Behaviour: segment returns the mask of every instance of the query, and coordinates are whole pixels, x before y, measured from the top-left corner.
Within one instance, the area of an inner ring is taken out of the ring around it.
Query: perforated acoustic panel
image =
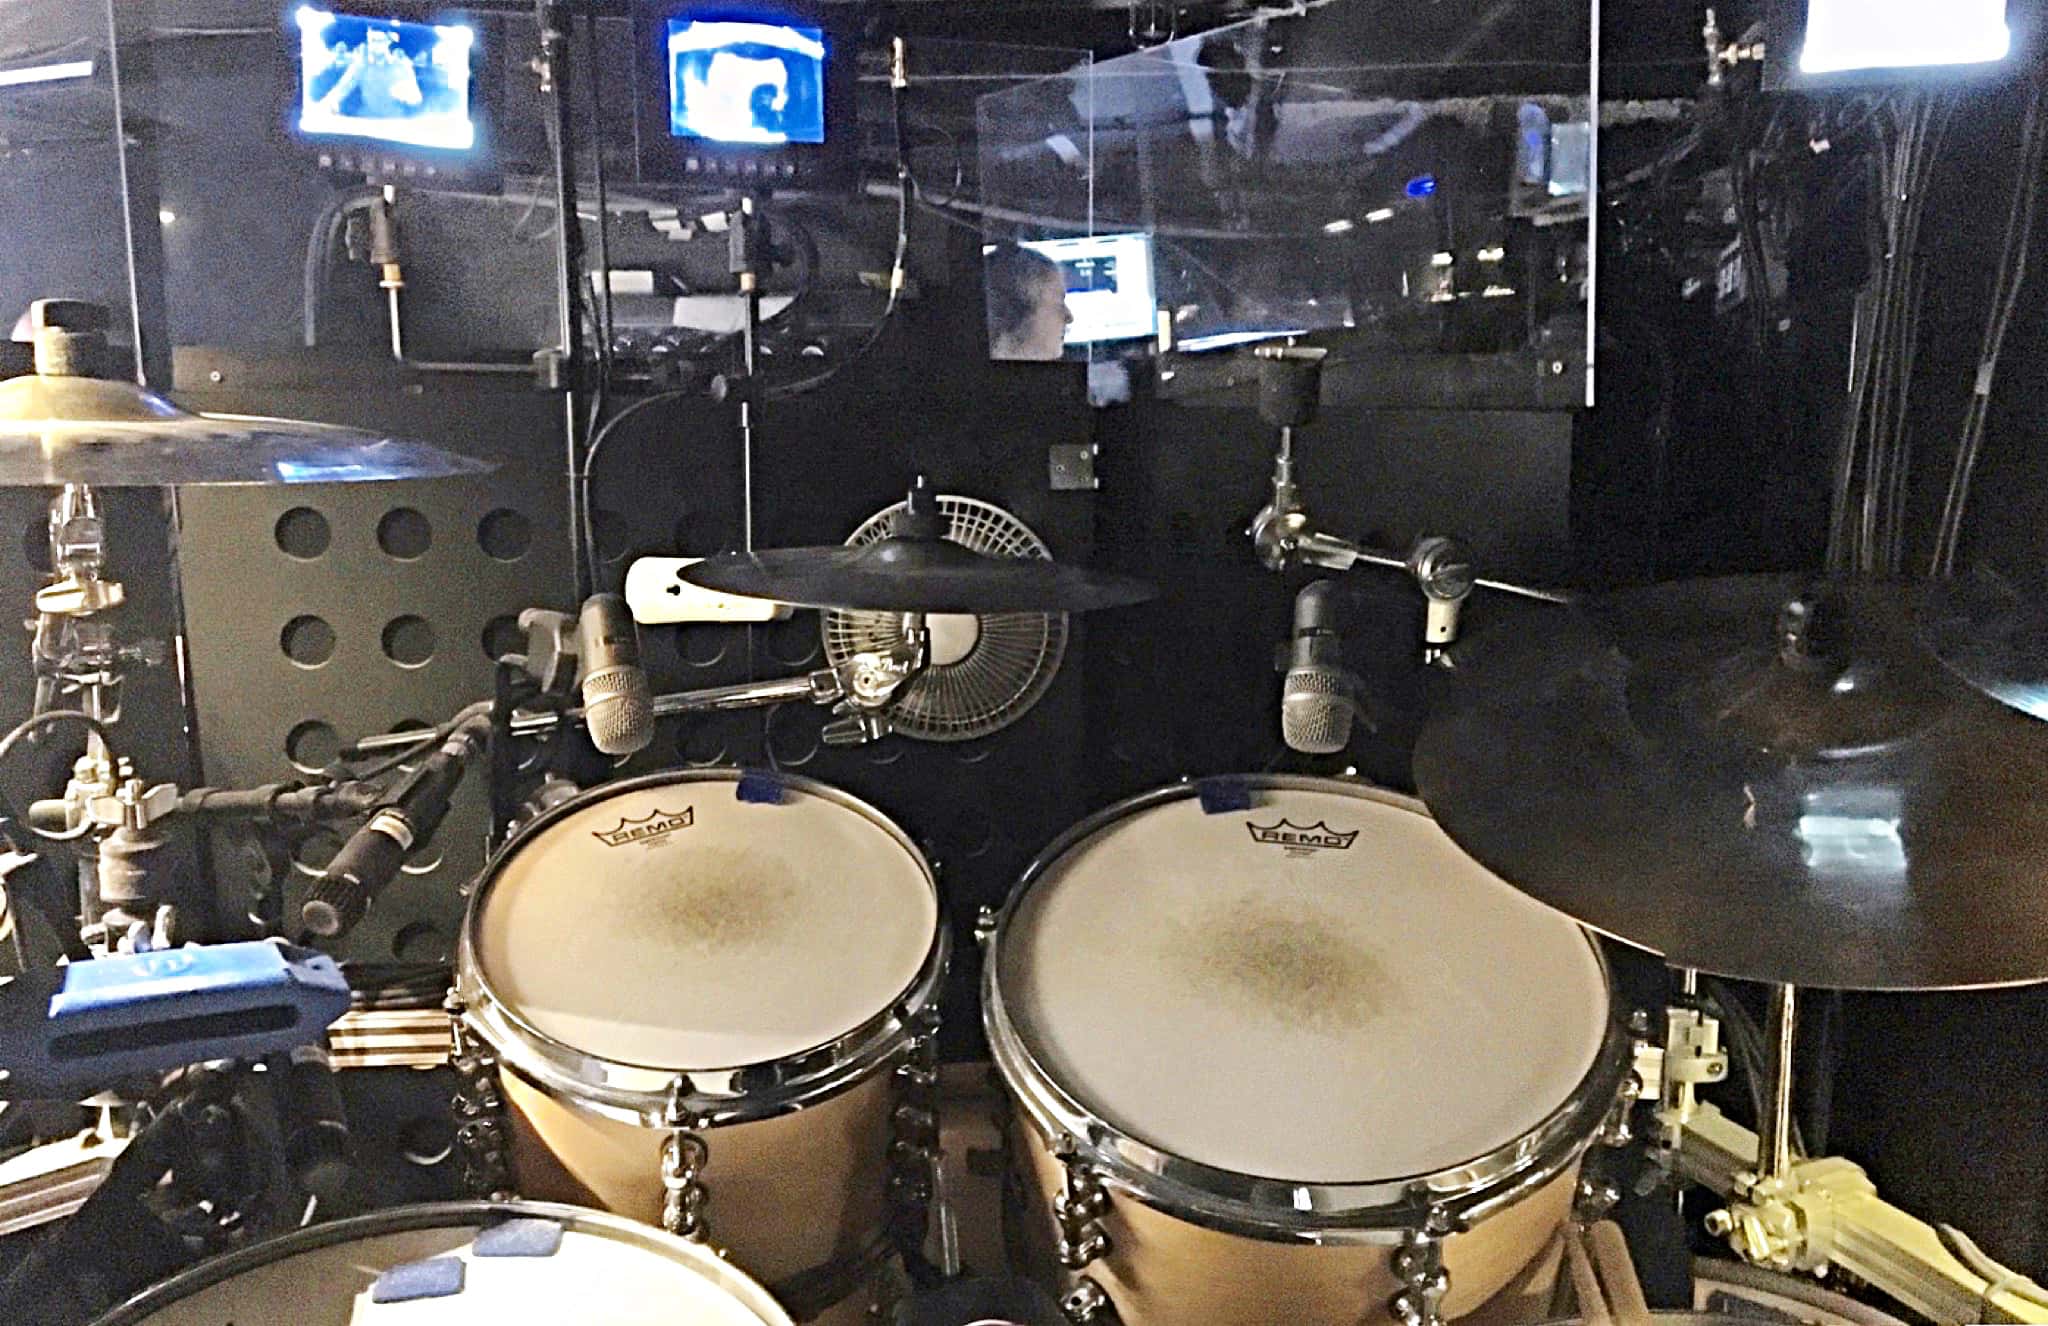
[[[515,616],[526,606],[571,607],[558,400],[517,379],[414,375],[374,361],[276,357],[191,348],[177,355],[176,394],[195,408],[295,416],[388,429],[501,464],[483,477],[390,483],[186,490],[179,553],[201,746],[214,783],[247,784],[318,770],[353,737],[436,723],[463,703],[490,695],[494,656],[521,646]],[[448,957],[459,926],[463,886],[481,865],[486,803],[473,777],[433,845],[383,897],[339,949],[343,956],[369,960],[436,960]],[[340,845],[333,834],[315,833],[298,847],[287,897],[293,907],[310,877]],[[246,888],[247,863],[222,856],[222,888]]]

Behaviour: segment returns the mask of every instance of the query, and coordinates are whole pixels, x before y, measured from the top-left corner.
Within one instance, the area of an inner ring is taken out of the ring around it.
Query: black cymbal
[[[1918,640],[1919,590],[1850,582],[1812,589],[1797,576],[1707,580],[1631,592],[1516,626],[1511,637],[1479,636],[1462,655],[1455,702],[1428,723],[1415,754],[1416,783],[1438,821],[1466,851],[1515,886],[1591,927],[1661,954],[1672,964],[1734,977],[1820,987],[1918,990],[2048,981],[2048,727],[1960,687]]]
[[[1047,561],[989,557],[947,540],[896,535],[857,547],[838,545],[724,554],[685,568],[681,578],[702,588],[817,608],[929,613],[1078,612],[1135,604],[1156,596],[1154,587],[1132,578]]]
[[[483,473],[494,467],[426,444],[338,426],[290,420],[192,413],[133,383],[89,377],[29,375],[0,382],[0,486],[41,486],[81,483],[99,486],[237,485],[382,481]]]
[[[1923,637],[1939,658],[1967,683],[2001,703],[2039,719],[2048,719],[2048,608],[2026,598],[2008,582],[1990,572],[1979,572],[1932,586],[1923,620]]]

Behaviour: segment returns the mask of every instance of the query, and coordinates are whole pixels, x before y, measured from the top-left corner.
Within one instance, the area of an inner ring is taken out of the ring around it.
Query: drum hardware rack
[[[921,671],[928,655],[928,635],[922,614],[905,614],[904,638],[887,651],[864,652],[849,657],[838,665],[787,678],[772,678],[654,696],[651,704],[656,718],[734,711],[797,702],[833,707],[840,716],[824,726],[824,741],[832,745],[860,744],[887,736],[890,730],[885,711],[899,690]],[[513,716],[509,727],[514,737],[540,736],[583,717],[582,707],[570,707],[558,712],[521,712]],[[403,731],[364,738],[352,744],[350,753],[366,755],[396,750],[418,744],[419,731]]]
[[[1937,1322],[2048,1323],[2048,1306],[1976,1272],[1947,1249],[1936,1229],[1882,1199],[1863,1168],[1842,1157],[1794,1159],[1791,1153],[1791,1048],[1796,996],[1791,986],[1773,986],[1767,1029],[1772,1060],[1764,1132],[1760,1135],[1728,1119],[1715,1105],[1697,1099],[1697,1088],[1726,1079],[1729,1059],[1720,1042],[1720,1021],[1696,1005],[1674,1001],[1667,1011],[1664,1044],[1637,1040],[1637,1092],[1654,1103],[1655,1155],[1667,1170],[1726,1199],[1730,1204],[1705,1216],[1708,1232],[1724,1238],[1745,1262],[1773,1270],[1824,1274],[1832,1265]],[[1697,973],[1685,971],[1681,1000],[1697,995]],[[1639,1037],[1648,1030],[1648,1018],[1640,1015],[1631,1022]]]

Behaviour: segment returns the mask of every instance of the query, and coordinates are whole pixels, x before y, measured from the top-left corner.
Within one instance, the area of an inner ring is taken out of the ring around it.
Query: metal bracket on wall
[[[1048,485],[1054,491],[1093,490],[1101,487],[1094,466],[1099,449],[1093,444],[1057,445],[1048,448]]]

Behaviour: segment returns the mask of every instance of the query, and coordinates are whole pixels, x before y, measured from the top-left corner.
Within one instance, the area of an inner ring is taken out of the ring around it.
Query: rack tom
[[[1068,1270],[1069,1311],[1078,1317],[1111,1305],[1130,1326],[1199,1321],[1206,1326],[1353,1326],[1403,1312],[1464,1314],[1495,1296],[1539,1256],[1570,1212],[1579,1160],[1616,1104],[1627,1069],[1627,1038],[1611,1016],[1609,972],[1587,932],[1515,891],[1459,852],[1417,802],[1355,783],[1273,775],[1167,788],[1116,806],[1071,830],[1029,868],[985,937],[984,1018],[997,1067],[1016,1103],[1042,1228]]]
[[[670,772],[603,786],[556,807],[526,828],[485,873],[472,894],[456,965],[464,1026],[496,1054],[508,1114],[510,1163],[521,1194],[586,1203],[708,1239],[777,1292],[800,1319],[859,1321],[903,1203],[924,1193],[930,1101],[917,1095],[927,1075],[894,1068],[930,1058],[946,941],[932,869],[900,829],[852,796],[806,779],[726,771]]]

